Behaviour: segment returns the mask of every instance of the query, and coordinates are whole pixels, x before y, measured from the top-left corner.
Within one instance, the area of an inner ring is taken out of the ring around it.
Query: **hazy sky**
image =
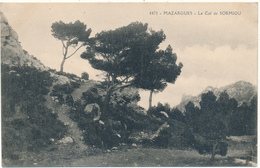
[[[177,79],[175,84],[169,84],[165,91],[154,95],[153,100],[154,105],[160,102],[164,103],[168,102],[172,106],[177,105],[180,101],[183,94],[189,94],[196,95],[202,91],[206,86],[220,87],[241,80],[248,81],[257,86],[257,51],[258,45],[257,10],[257,3],[36,3],[32,4],[18,3],[6,3],[0,5],[0,10],[4,13],[13,29],[18,33],[19,39],[23,48],[36,57],[49,67],[59,70],[59,66],[62,58],[61,42],[55,39],[51,34],[51,23],[61,20],[65,22],[72,22],[79,20],[87,24],[87,27],[92,29],[91,37],[103,30],[108,30],[128,25],[130,23],[136,21],[147,23],[149,27],[155,30],[163,30],[166,35],[166,39],[160,46],[163,50],[170,44],[178,57],[178,62],[182,62],[184,66],[181,74]],[[67,60],[65,64],[64,71],[74,73],[79,75],[84,71],[89,73],[91,79],[97,79],[96,75],[101,73],[91,68],[87,60],[82,60],[79,56],[84,50],[84,48],[74,56]],[[149,92],[141,91],[141,100],[140,105],[147,107]],[[236,12],[240,15],[222,15],[227,12]],[[150,11],[156,11],[157,15],[151,15]],[[179,15],[184,13],[190,15]]]

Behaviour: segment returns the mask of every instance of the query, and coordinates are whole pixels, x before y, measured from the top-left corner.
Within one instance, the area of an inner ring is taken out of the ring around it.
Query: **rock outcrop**
[[[18,35],[17,34],[12,28],[9,24],[6,18],[2,12],[0,12],[1,26],[1,62],[8,65],[19,66],[27,65],[28,66],[33,66],[43,71],[44,70],[49,70],[49,68],[45,66],[35,57],[31,55],[27,54],[29,53],[23,49],[18,39]]]
[[[90,118],[94,120],[93,121],[99,120],[99,119],[101,115],[100,108],[98,104],[96,103],[91,103],[93,104],[89,104],[85,107],[84,112],[88,115],[90,115]]]
[[[215,88],[211,86],[206,87],[200,94],[196,96],[186,95],[183,96],[180,104],[176,106],[180,111],[184,112],[185,110],[185,105],[188,104],[189,100],[193,102],[195,106],[200,107],[199,103],[201,99],[201,95],[204,93],[208,93],[206,92],[211,91],[218,97],[219,96],[221,92],[226,91],[230,97],[236,99],[238,103],[238,105],[240,105],[244,102],[248,104],[249,104],[252,98],[256,95],[257,95],[257,89],[255,86],[248,82],[243,81],[239,81],[233,84],[218,88]]]

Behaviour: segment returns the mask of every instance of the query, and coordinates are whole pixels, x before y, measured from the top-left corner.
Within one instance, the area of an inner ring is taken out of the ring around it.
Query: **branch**
[[[118,87],[115,89],[114,90],[114,91],[128,87],[133,85],[132,82],[131,84],[125,85]]]
[[[62,51],[63,57],[65,55],[64,51],[65,45],[63,41],[64,40],[61,40],[63,47],[62,46]]]
[[[61,40],[63,46],[65,49],[65,45],[63,40]]]
[[[128,77],[127,77],[120,82],[113,85],[112,88],[113,88],[123,83],[124,82],[130,78]],[[121,76],[120,78],[122,79]]]
[[[129,76],[125,78],[122,82],[122,83],[129,79],[131,77]]]
[[[85,46],[83,44],[75,50],[72,54],[65,58],[67,59],[71,57],[83,46]]]
[[[107,89],[110,87],[110,81],[111,83],[110,78],[110,73],[107,73],[106,75],[108,80]]]

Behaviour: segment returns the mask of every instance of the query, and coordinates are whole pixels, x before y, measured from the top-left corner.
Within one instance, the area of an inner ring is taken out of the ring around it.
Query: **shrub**
[[[89,104],[92,103],[96,103],[100,105],[102,104],[101,96],[98,94],[98,92],[97,88],[94,87],[92,88],[87,91],[82,93],[82,99],[86,101],[88,105]]]
[[[67,95],[65,101],[68,106],[73,106],[74,102],[73,97],[71,95]]]
[[[169,144],[169,140],[171,139],[171,134],[170,129],[165,129],[161,131],[159,135],[159,136],[154,139],[154,144],[159,147],[166,148],[167,148]]]
[[[87,80],[89,80],[89,74],[86,72],[84,72],[81,74],[81,78]]]
[[[57,139],[62,138],[67,131],[67,127],[62,122],[57,119],[57,114],[53,114],[50,109],[44,106],[45,97],[44,96],[48,94],[49,88],[52,84],[52,79],[50,76],[49,72],[36,70],[36,68],[24,66],[20,67],[11,67],[2,64],[1,78],[2,80],[2,100],[5,104],[2,108],[2,131],[3,153],[3,157],[17,158],[16,153],[29,150],[37,150],[42,147],[47,146],[50,142],[50,138],[54,138]],[[17,112],[20,116],[14,116]]]
[[[73,81],[70,82],[70,83],[73,89],[74,88],[75,89],[80,87],[80,83]]]
[[[53,88],[51,95],[53,96],[57,96],[65,94],[70,94],[72,93],[74,89],[72,88],[70,84],[66,83],[67,84],[59,85],[55,85]]]
[[[5,40],[3,46],[7,46],[5,45],[10,44],[6,41]]]
[[[103,148],[111,148],[114,146],[118,146],[120,141],[120,139],[116,134],[116,133],[113,129],[111,123],[106,123],[103,125],[101,124],[97,121],[87,121],[84,129],[85,130],[83,135],[84,137],[85,143],[88,145],[95,145],[96,147]]]

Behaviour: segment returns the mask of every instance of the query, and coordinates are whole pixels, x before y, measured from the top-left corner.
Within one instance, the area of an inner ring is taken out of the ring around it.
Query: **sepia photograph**
[[[257,162],[258,48],[258,2],[104,2],[27,2],[19,3],[0,2],[1,38],[1,158],[3,167],[207,167],[257,167]]]

